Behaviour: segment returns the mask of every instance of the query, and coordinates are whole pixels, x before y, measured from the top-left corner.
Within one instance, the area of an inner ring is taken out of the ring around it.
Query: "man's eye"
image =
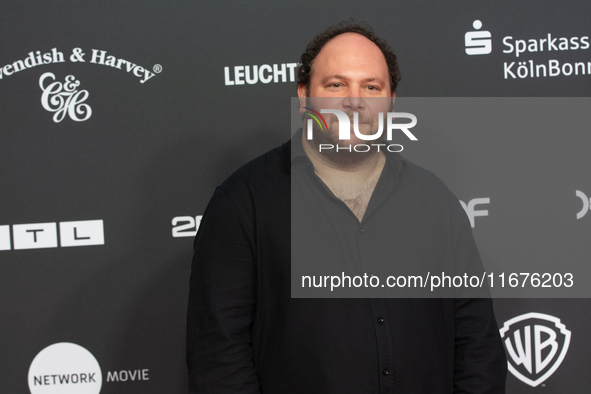
[[[379,89],[375,86],[371,85],[367,87],[369,88],[367,89],[372,90],[377,90]]]
[[[330,84],[329,87],[337,87],[337,88],[342,86],[342,84],[340,83],[332,83],[334,84]]]

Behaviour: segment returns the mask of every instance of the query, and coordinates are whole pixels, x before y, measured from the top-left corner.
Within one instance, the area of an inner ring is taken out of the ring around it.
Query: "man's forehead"
[[[382,52],[378,46],[366,37],[357,33],[348,32],[338,35],[327,42],[323,47],[312,64],[312,69],[318,69],[318,66],[324,66],[330,64],[339,64],[344,66],[370,63],[373,62],[382,62],[387,67],[385,58]]]
[[[331,45],[342,45],[340,44],[346,45],[363,44],[365,43],[375,45],[370,39],[363,35],[359,33],[351,32],[347,32],[338,35],[329,40],[324,46],[323,48],[327,47]]]
[[[348,32],[336,36],[326,43],[321,50],[318,56],[321,56],[322,53],[335,55],[341,52],[351,52],[362,51],[368,53],[372,53],[376,55],[380,54],[383,56],[381,51],[376,44],[366,37],[358,33]]]

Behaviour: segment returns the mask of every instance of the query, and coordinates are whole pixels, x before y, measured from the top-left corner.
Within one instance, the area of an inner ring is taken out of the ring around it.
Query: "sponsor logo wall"
[[[296,95],[297,62],[310,38],[325,26],[351,16],[368,22],[396,49],[402,74],[398,97],[577,97],[568,113],[537,109],[539,118],[554,132],[532,130],[484,132],[478,124],[466,135],[459,135],[449,114],[441,113],[439,124],[425,125],[417,112],[416,142],[403,135],[404,155],[442,178],[462,202],[484,261],[531,260],[543,268],[555,268],[562,262],[582,265],[589,261],[590,199],[587,129],[572,125],[572,113],[588,113],[591,65],[588,17],[591,6],[582,1],[571,7],[555,0],[535,6],[507,1],[491,3],[408,2],[344,3],[336,12],[331,2],[316,2],[314,13],[294,2],[237,4],[226,2],[123,4],[98,4],[32,1],[7,5],[0,16],[0,96],[2,123],[0,135],[0,301],[0,348],[2,393],[187,393],[184,349],[186,308],[193,239],[214,189],[242,164],[289,139],[289,99]],[[508,393],[584,393],[591,384],[587,311],[591,305],[588,299],[548,299],[495,299],[496,316],[509,359]],[[575,277],[575,286],[589,286]]]

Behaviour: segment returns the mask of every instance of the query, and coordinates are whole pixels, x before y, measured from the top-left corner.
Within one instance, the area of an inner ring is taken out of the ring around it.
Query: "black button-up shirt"
[[[341,239],[343,256],[350,256],[351,270],[365,270],[372,259],[369,250],[373,242],[381,242],[379,224],[372,222],[394,199],[400,215],[395,225],[388,228],[390,239],[399,239],[391,246],[407,260],[415,254],[417,262],[437,256],[442,261],[468,261],[477,257],[467,220],[455,198],[435,176],[395,154],[387,154],[387,161],[362,222],[347,209],[315,175],[303,151],[299,132],[293,140],[245,165],[218,187],[204,214],[195,243],[188,316],[187,355],[191,393],[261,393],[265,394],[364,393],[504,393],[506,361],[489,299],[345,298],[291,298],[292,275],[291,270],[291,205],[292,167],[303,166],[301,182],[309,182],[309,189],[303,188],[303,198],[313,198],[319,208],[317,217],[342,210]],[[442,245],[407,243],[410,237],[405,229],[410,222],[418,231],[431,230]],[[360,235],[367,236],[367,241],[357,242]]]

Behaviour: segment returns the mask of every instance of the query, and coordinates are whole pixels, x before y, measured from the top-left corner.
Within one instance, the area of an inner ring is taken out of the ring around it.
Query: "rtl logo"
[[[42,223],[18,224],[12,226],[12,236],[13,246],[15,250],[29,249],[50,248],[58,247],[58,238],[60,247],[72,247],[79,246],[100,245],[104,245],[104,235],[103,220],[88,220],[84,221],[71,221],[59,223],[59,238],[58,235],[58,227],[56,222]],[[2,225],[0,228],[0,250],[11,250],[11,233],[9,225]]]

